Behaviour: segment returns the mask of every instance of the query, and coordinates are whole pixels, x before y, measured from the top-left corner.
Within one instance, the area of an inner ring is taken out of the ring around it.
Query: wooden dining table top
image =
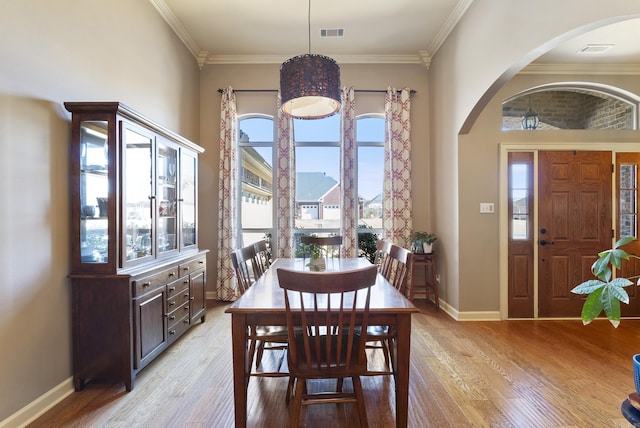
[[[280,288],[276,272],[278,268],[283,268],[310,272],[310,268],[306,265],[309,261],[301,258],[278,258],[272,264],[268,270],[236,301],[226,310],[227,313],[258,312],[280,312],[285,310],[284,294],[283,289]],[[391,311],[395,313],[402,312],[418,312],[412,302],[394,288],[382,275],[378,274],[375,285],[371,287],[370,313]],[[326,262],[326,270],[321,272],[312,272],[321,276],[325,272],[338,272],[363,268],[372,265],[366,258],[328,258]]]

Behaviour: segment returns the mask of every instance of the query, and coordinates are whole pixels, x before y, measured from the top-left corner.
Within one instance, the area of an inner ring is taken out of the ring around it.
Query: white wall
[[[197,142],[199,131],[199,72],[196,61],[148,1],[113,0],[109,2],[32,0],[3,2],[0,15],[0,198],[2,205],[0,212],[0,294],[4,301],[0,315],[0,366],[2,370],[0,385],[0,422],[5,420],[55,387],[67,391],[71,374],[71,321],[69,273],[69,206],[68,167],[69,115],[61,104],[65,101],[121,101],[159,123]]]

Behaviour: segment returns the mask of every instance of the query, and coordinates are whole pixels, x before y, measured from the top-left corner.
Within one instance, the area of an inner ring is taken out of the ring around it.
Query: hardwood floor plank
[[[578,320],[524,320],[481,322],[455,322],[444,313],[434,311],[433,304],[417,300],[421,313],[413,315],[409,395],[409,427],[550,427],[630,427],[620,412],[620,404],[634,388],[631,358],[639,350],[640,320],[624,320],[617,330],[601,319],[586,327]],[[134,390],[127,394],[121,384],[89,382],[84,390],[72,395],[32,423],[29,427],[128,427],[234,427],[230,315],[223,313],[227,305],[219,302],[208,302],[207,322],[192,329],[137,376]],[[288,426],[288,408],[284,402],[288,378],[252,378],[248,390],[248,427]],[[367,376],[362,379],[370,428],[386,428],[395,424],[395,405],[394,382],[391,376]],[[358,421],[356,408],[351,405],[326,405],[307,408],[304,427],[353,427]],[[276,350],[264,354],[264,369],[275,366],[282,355]],[[383,360],[380,352],[372,352],[370,368],[382,368]]]

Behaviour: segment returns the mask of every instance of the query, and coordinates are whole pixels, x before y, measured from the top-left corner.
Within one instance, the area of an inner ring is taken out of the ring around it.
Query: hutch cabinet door
[[[196,221],[197,223],[197,208],[196,204],[197,196],[197,153],[182,148],[181,153],[180,191],[180,217],[182,233],[181,240],[181,248],[186,248],[195,247],[197,244]]]
[[[74,217],[78,223],[73,226],[77,232],[78,242],[74,248],[77,252],[73,257],[73,263],[85,264],[85,266],[93,266],[91,270],[108,270],[110,261],[109,240],[109,217],[108,202],[110,185],[109,180],[109,122],[105,120],[81,120],[79,126],[79,139],[74,140],[74,144],[78,144],[75,151],[79,156],[74,162],[79,162],[79,169],[77,189],[73,194],[78,198],[71,203],[80,214]]]
[[[190,295],[191,301],[190,305],[191,311],[190,315],[192,324],[196,322],[197,318],[201,318],[202,322],[205,322],[206,304],[205,288],[206,282],[205,270],[201,270],[193,273],[190,276]]]
[[[153,185],[153,174],[154,134],[146,130],[122,121],[123,149],[123,188],[122,192],[123,206],[123,238],[125,265],[133,262],[151,259],[154,255],[154,239],[153,214],[155,195]]]
[[[165,312],[166,293],[166,289],[164,286],[149,294],[139,298],[134,301],[135,318],[136,326],[135,330],[137,335],[136,340],[136,349],[135,368],[139,369],[143,367],[157,355],[164,350],[167,345],[167,328]]]
[[[177,234],[178,226],[178,155],[179,151],[178,147],[159,137],[157,147],[156,169],[157,173],[157,232],[158,254],[159,256],[178,249]]]

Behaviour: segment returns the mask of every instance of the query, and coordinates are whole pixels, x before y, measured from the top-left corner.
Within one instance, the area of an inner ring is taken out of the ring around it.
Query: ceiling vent
[[[344,35],[344,29],[340,28],[338,29],[321,29],[320,32],[321,37],[343,37]]]
[[[615,45],[611,44],[589,44],[578,50],[578,52],[577,53],[596,54],[605,52]]]

